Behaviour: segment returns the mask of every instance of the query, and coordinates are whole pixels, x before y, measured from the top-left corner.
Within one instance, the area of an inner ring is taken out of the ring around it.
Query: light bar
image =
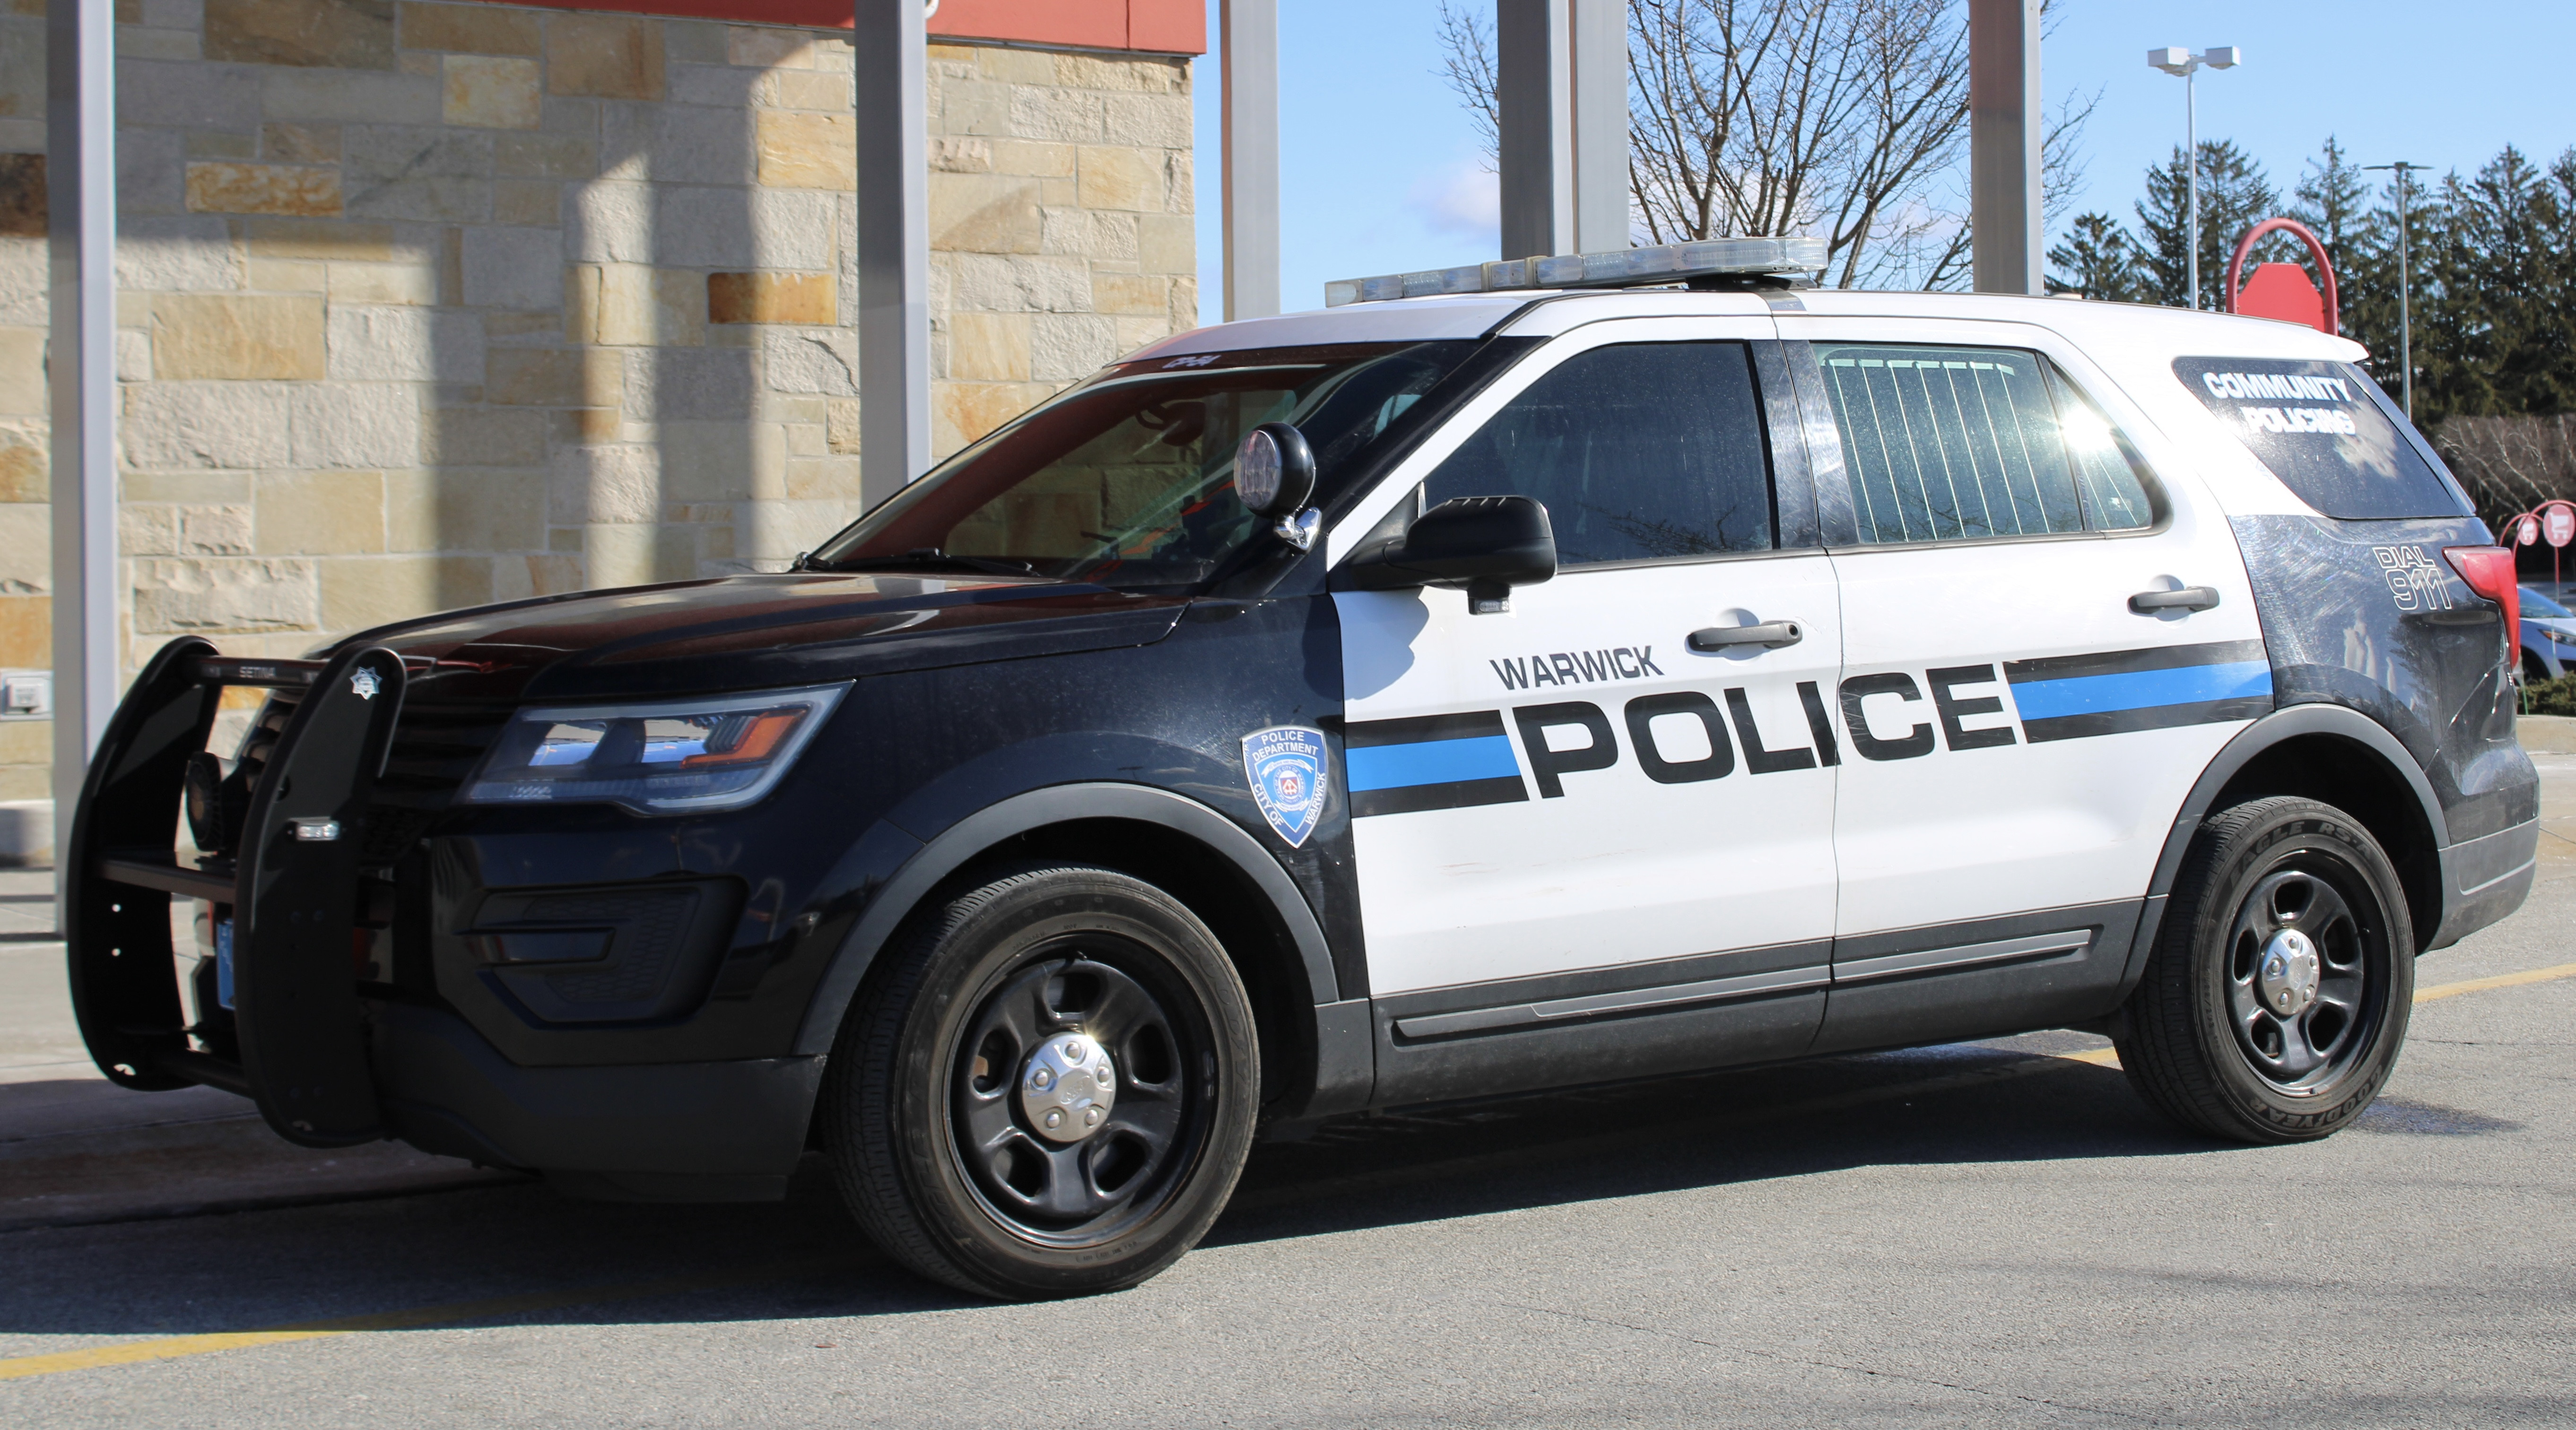
[[[1723,238],[1589,254],[1505,260],[1451,268],[1327,282],[1326,307],[1413,297],[1534,289],[1609,288],[1676,283],[1699,277],[1815,274],[1826,265],[1826,241],[1811,237]]]

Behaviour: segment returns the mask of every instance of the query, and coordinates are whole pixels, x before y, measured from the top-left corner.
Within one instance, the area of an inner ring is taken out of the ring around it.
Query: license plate
[[[217,967],[217,1003],[223,1008],[229,1010],[235,1007],[234,953],[233,922],[228,919],[216,922],[214,932]]]

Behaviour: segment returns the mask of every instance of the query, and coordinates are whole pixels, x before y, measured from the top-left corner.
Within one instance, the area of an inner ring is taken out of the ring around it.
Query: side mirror
[[[1466,588],[1473,614],[1508,612],[1510,587],[1547,581],[1557,572],[1557,553],[1545,505],[1525,495],[1450,499],[1414,520],[1402,535],[1356,552],[1332,582],[1337,589],[1384,590],[1433,585]]]

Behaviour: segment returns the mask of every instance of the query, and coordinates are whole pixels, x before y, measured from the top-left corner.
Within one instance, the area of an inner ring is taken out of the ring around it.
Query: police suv
[[[888,1253],[925,1275],[989,1296],[1058,1296],[1133,1285],[1173,1262],[1221,1212],[1257,1130],[1371,1109],[2066,1026],[2106,1031],[2143,1099],[2199,1133],[2261,1143],[2326,1137],[2369,1105],[2399,1054],[2417,955],[2509,914],[2533,881],[2537,777],[2514,735],[2515,573],[2440,462],[2338,339],[2282,323],[2065,300],[1817,291],[1777,277],[1815,262],[1805,241],[1733,241],[1336,284],[1337,307],[1184,333],[1109,367],[962,452],[785,571],[512,602],[359,633],[304,661],[238,659],[182,637],[143,671],[94,759],[66,857],[71,975],[88,1047],[125,1087],[233,1089],[291,1141],[320,1148],[390,1137],[604,1198],[772,1199],[817,1148],[856,1218]],[[230,760],[205,749],[226,687],[266,687],[266,705]],[[173,950],[171,896],[196,900],[197,948]]]

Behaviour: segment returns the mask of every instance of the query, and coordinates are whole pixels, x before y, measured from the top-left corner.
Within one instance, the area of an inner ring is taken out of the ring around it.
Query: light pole
[[[2365,172],[2393,171],[2395,176],[2399,231],[2402,406],[2411,423],[2413,415],[2412,388],[2410,288],[2408,248],[2409,229],[2408,210],[2408,172],[2424,167],[2403,160],[2388,165],[2366,166]]]
[[[2195,311],[2200,305],[2198,266],[2199,216],[2196,123],[2196,71],[2203,67],[2224,70],[2240,63],[2240,48],[2231,46],[2192,52],[2176,46],[2149,50],[2148,62],[2154,67],[2186,79],[2188,223],[2187,248],[2189,304]]]

